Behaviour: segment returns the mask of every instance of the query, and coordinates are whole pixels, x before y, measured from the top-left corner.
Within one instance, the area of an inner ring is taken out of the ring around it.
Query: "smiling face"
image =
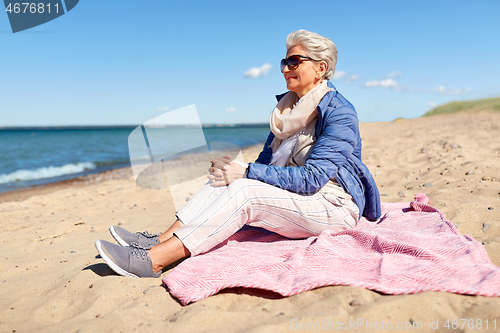
[[[322,78],[326,70],[326,62],[322,61],[318,62],[302,59],[298,67],[294,70],[290,70],[287,65],[283,70],[283,74],[287,85],[287,89],[296,93],[300,99],[310,90],[322,81]],[[287,53],[286,58],[292,55],[297,55],[308,56],[306,49],[301,45],[299,44],[290,48]]]

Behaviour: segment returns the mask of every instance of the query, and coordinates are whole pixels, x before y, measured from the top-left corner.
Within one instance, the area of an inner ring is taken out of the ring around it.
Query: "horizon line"
[[[34,126],[0,126],[0,131],[15,130],[55,130],[78,129],[134,129],[138,127],[144,125],[140,124],[138,125],[56,125]],[[203,124],[201,128],[233,128],[238,127],[242,128],[247,127],[268,127],[270,123],[236,123],[234,124]],[[173,125],[166,125],[159,127],[151,127],[154,128],[195,128],[200,126],[194,125],[177,124]]]

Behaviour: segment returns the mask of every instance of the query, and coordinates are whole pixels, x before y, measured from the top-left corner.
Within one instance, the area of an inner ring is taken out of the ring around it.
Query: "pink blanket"
[[[470,236],[460,234],[453,224],[439,210],[428,205],[428,197],[419,193],[411,203],[382,203],[382,218],[377,222],[370,222],[363,218],[354,229],[336,233],[325,231],[318,236],[302,240],[292,240],[255,228],[242,230],[206,254],[190,258],[181,263],[163,279],[171,294],[185,304],[201,300],[226,288],[241,287],[265,289],[287,296],[327,285],[349,285],[362,287],[390,294],[404,294],[425,291],[445,291],[455,293],[488,296],[500,296],[500,268],[491,263],[483,246]]]

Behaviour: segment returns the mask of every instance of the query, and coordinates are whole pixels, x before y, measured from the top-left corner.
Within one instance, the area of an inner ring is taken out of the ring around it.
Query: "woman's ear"
[[[327,63],[325,61],[321,61],[319,65],[320,65],[320,66],[319,70],[321,75],[322,77],[325,73],[327,69]]]
[[[317,66],[318,66],[316,70],[316,78],[318,79],[323,78],[324,75],[327,69],[327,63],[324,61],[320,61]]]

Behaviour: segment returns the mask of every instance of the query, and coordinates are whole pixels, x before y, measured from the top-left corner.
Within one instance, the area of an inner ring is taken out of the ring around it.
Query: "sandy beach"
[[[162,232],[175,220],[175,208],[168,190],[148,190],[136,186],[130,169],[120,169],[101,174],[27,190],[0,194],[0,298],[0,332],[251,332],[293,332],[293,323],[329,320],[336,322],[362,319],[377,322],[424,323],[422,332],[455,331],[442,328],[442,323],[449,319],[482,319],[482,329],[459,329],[455,332],[496,332],[491,323],[494,319],[500,331],[500,299],[439,292],[426,292],[408,295],[387,295],[357,287],[345,286],[324,287],[286,298],[273,293],[258,290],[232,289],[184,307],[161,286],[161,279],[136,279],[117,276],[99,256],[93,244],[96,239],[112,240],[107,228],[114,223],[132,231]],[[430,199],[430,204],[444,212],[462,234],[467,234],[482,242],[492,262],[500,266],[500,117],[500,113],[460,113],[387,122],[360,123],[363,146],[363,160],[373,174],[384,202],[410,202],[416,193],[425,193]],[[261,150],[261,145],[243,150],[245,162],[253,162]],[[427,330],[428,322],[440,321],[440,330]],[[197,188],[189,188],[185,199],[197,192]],[[355,332],[372,332],[362,327]],[[491,325],[487,330],[484,324],[487,319]]]

